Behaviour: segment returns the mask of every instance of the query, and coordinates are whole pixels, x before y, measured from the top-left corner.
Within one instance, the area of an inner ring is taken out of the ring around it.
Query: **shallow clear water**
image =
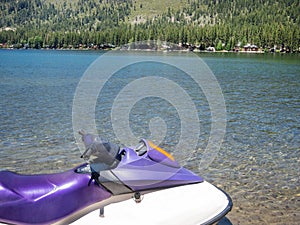
[[[230,57],[225,56],[217,59],[213,57],[205,61],[212,67],[217,61],[220,66],[212,68],[222,86],[226,102],[228,122],[225,141],[219,156],[211,170],[208,174],[212,180],[219,180],[220,186],[228,190],[235,201],[235,206],[233,212],[237,212],[234,222],[242,224],[297,224],[300,218],[299,210],[300,204],[300,183],[299,179],[300,169],[299,164],[300,148],[300,56],[292,57],[285,55],[267,55],[243,56],[238,55]]]
[[[1,98],[0,105],[0,140],[1,158],[0,169],[8,169],[23,173],[32,172],[38,173],[50,170],[58,170],[71,166],[73,162],[77,162],[76,157],[77,153],[72,131],[72,105],[73,97],[77,84],[85,70],[91,62],[100,55],[82,52],[36,51],[18,51],[0,50],[0,94]]]
[[[300,219],[300,183],[299,179],[300,139],[300,57],[295,55],[199,54],[215,75],[222,89],[226,105],[227,115],[227,127],[224,141],[217,157],[202,176],[228,192],[234,201],[234,209],[228,216],[232,224],[296,224]],[[80,154],[73,135],[72,124],[72,107],[74,94],[79,81],[90,64],[104,52],[56,51],[21,51],[0,50],[0,170],[7,169],[22,173],[39,173],[63,171],[81,163]],[[137,73],[144,77],[158,75],[180,84],[191,97],[198,111],[201,122],[201,133],[198,144],[198,150],[185,162],[186,166],[196,172],[200,172],[198,165],[202,151],[207,144],[211,127],[209,104],[204,95],[191,79],[182,79],[181,72],[174,68],[152,62],[129,66],[116,73],[104,87],[96,107],[96,119],[98,132],[117,142],[112,129],[110,113],[114,99],[122,88],[137,78]],[[167,101],[154,97],[148,97],[136,103],[129,117],[133,133],[140,137],[150,137],[149,122],[153,117],[160,117],[166,122],[167,130],[163,145],[168,149],[177,144],[180,133],[180,118],[174,107]]]

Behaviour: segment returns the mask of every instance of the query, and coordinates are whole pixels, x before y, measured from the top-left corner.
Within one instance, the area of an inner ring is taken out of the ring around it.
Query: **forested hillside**
[[[298,51],[300,46],[300,5],[299,0],[177,0],[154,1],[140,0],[71,0],[64,1],[57,0],[1,0],[0,5],[1,12],[0,23],[0,45],[5,46],[43,48],[67,48],[88,47],[97,48],[108,44],[118,46],[134,41],[157,40],[200,46],[201,50],[214,45],[219,50],[223,49],[232,50],[238,43],[242,46],[248,43],[254,44],[262,48],[271,48],[275,45],[282,46],[289,50]]]

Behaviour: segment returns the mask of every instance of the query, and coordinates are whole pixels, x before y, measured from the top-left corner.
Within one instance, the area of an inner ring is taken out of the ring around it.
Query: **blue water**
[[[1,131],[0,129],[1,169],[9,169],[20,172],[44,172],[47,170],[59,170],[73,160],[72,153],[75,147],[74,140],[72,136],[72,105],[73,97],[77,84],[88,65],[100,55],[96,54],[79,52],[47,51],[16,51],[2,50],[0,53],[0,77],[1,81],[0,88],[1,99],[0,104]],[[54,160],[55,164],[52,168],[47,167],[48,164],[44,164],[45,168],[33,165],[48,162],[50,166]],[[57,165],[57,159],[62,160],[58,162],[62,165]]]
[[[300,149],[300,55],[214,54],[199,54],[215,75],[222,90],[226,106],[227,127],[223,143],[217,157],[202,176],[228,192],[234,200],[234,208],[229,218],[233,224],[295,224],[299,221],[300,195],[299,167]],[[7,169],[22,173],[38,173],[63,171],[81,163],[80,154],[74,138],[72,126],[72,105],[77,85],[90,64],[104,52],[90,51],[0,50],[0,170]],[[201,134],[198,145],[199,154],[207,144],[211,127],[209,106],[203,94],[193,83],[192,79],[182,79],[180,72],[173,68],[149,62],[126,68],[114,75],[114,79],[107,83],[103,89],[102,98],[97,100],[96,113],[97,129],[115,141],[110,118],[110,112],[113,102],[119,91],[136,78],[137,72],[145,77],[159,74],[180,84],[192,98],[198,110],[201,121]],[[168,129],[164,141],[165,145],[171,148],[179,138],[180,119],[175,109],[169,102],[153,97],[144,99],[135,104],[129,118],[134,134],[138,136],[150,136],[148,125],[152,117],[160,117],[165,121]],[[185,166],[197,172],[201,171],[198,164],[202,156],[194,151]]]

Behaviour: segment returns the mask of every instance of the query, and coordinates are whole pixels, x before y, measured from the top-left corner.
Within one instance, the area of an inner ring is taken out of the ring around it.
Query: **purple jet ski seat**
[[[103,200],[110,197],[112,195],[102,187],[95,185],[87,186],[91,175],[75,173],[74,170],[56,174],[30,175],[22,175],[7,171],[0,171],[0,221],[15,224],[50,224],[59,220],[71,214],[92,204]]]

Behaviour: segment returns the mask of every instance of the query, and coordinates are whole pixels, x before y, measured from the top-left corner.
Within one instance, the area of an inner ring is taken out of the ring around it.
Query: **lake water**
[[[226,217],[234,224],[298,224],[300,220],[300,177],[300,55],[244,54],[208,54],[198,54],[213,72],[222,90],[226,107],[226,131],[223,143],[214,161],[201,174],[204,178],[225,190],[232,197],[234,204],[233,211]],[[81,78],[89,67],[104,52],[88,51],[0,50],[0,170],[10,170],[22,173],[49,173],[63,171],[81,163],[80,154],[73,134],[72,113],[74,96]],[[142,74],[142,77],[160,76],[178,83],[185,90],[195,104],[200,120],[201,131],[197,148],[184,163],[188,168],[200,173],[199,162],[204,149],[208,142],[211,129],[211,116],[209,104],[206,97],[192,79],[183,78],[180,71],[176,68],[153,62],[147,62],[128,66],[115,73],[103,88],[95,108],[97,129],[103,135],[114,141],[119,142],[113,132],[110,116],[114,101],[120,91],[129,83],[139,78],[137,74]],[[166,133],[163,144],[168,150],[177,144],[180,134],[180,115],[167,99],[159,99],[155,94],[134,104],[129,116],[130,126],[137,137],[150,137],[149,123],[153,117],[165,121]],[[177,53],[176,57],[185,57],[184,54]],[[164,53],[166,58],[175,56]],[[142,56],[150,53],[138,53]]]

